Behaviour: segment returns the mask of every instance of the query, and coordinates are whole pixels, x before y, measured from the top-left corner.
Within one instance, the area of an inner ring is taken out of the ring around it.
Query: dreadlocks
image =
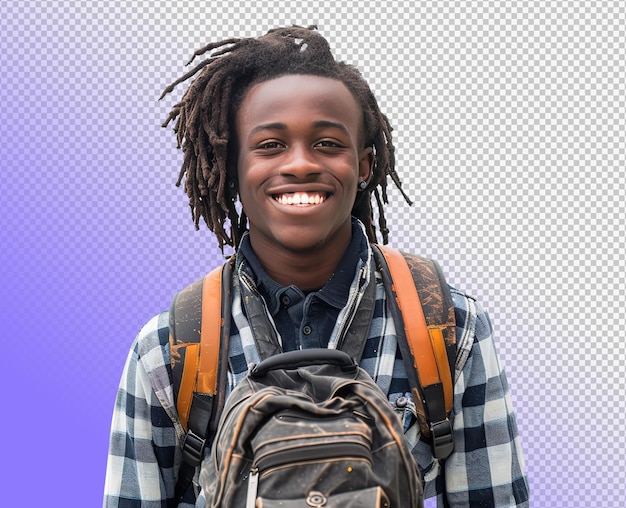
[[[178,148],[183,149],[184,157],[176,185],[180,186],[183,179],[196,230],[201,217],[216,236],[222,250],[225,245],[236,246],[248,226],[244,211],[238,212],[236,207],[237,185],[234,126],[235,115],[248,90],[255,84],[288,74],[305,74],[332,78],[342,81],[354,96],[363,111],[365,147],[373,147],[375,163],[372,177],[365,191],[358,193],[351,213],[364,223],[370,241],[377,241],[370,195],[375,196],[378,207],[379,227],[385,244],[388,240],[388,231],[383,211],[383,203],[387,204],[387,175],[391,178],[409,204],[410,200],[402,190],[400,181],[395,169],[395,158],[389,121],[381,112],[369,86],[355,67],[335,60],[326,41],[316,30],[315,26],[306,27],[293,26],[271,30],[266,34],[257,38],[235,38],[209,44],[195,52],[188,64],[197,57],[208,54],[207,58],[164,90],[161,99],[184,81],[195,76],[179,103],[175,105],[164,123],[164,128],[174,119]],[[224,227],[230,222],[230,234]]]

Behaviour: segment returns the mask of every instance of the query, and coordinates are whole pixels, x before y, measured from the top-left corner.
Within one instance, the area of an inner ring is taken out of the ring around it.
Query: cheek
[[[259,198],[258,194],[259,188],[258,184],[249,178],[250,175],[244,175],[239,172],[238,192],[239,196],[239,200],[243,209],[249,217],[251,215],[250,211],[258,209]]]

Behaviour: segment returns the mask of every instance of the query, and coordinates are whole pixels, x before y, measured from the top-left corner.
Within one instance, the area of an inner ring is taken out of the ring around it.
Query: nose
[[[292,176],[298,178],[306,178],[321,172],[322,168],[319,162],[315,156],[314,149],[304,144],[296,144],[290,147],[287,157],[282,161],[284,162],[279,168],[279,174],[285,176]]]

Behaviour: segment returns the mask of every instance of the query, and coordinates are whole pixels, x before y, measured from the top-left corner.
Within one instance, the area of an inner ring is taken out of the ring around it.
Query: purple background
[[[110,421],[118,381],[131,340],[146,320],[167,307],[171,295],[216,265],[221,255],[208,231],[194,231],[183,191],[174,187],[181,159],[171,130],[159,127],[181,91],[158,103],[161,90],[184,71],[182,64],[203,43],[236,34],[257,35],[278,24],[316,22],[343,58],[361,64],[395,127],[400,173],[417,206],[413,209],[391,206],[392,244],[438,258],[453,284],[478,297],[491,314],[501,356],[509,374],[530,478],[532,506],[625,506],[625,463],[624,300],[625,103],[625,10],[622,2],[505,2],[502,9],[489,2],[315,2],[263,2],[267,10],[255,9],[255,3],[172,2],[166,6],[149,2],[4,2],[0,7],[0,165],[3,177],[0,198],[0,315],[2,326],[3,447],[2,506],[100,506]]]
[[[149,58],[158,47],[141,47],[117,41],[106,21],[113,20],[114,10],[90,11],[88,6],[22,4],[0,8],[1,42],[0,104],[2,189],[0,205],[1,259],[2,386],[5,400],[2,421],[4,472],[2,506],[33,506],[41,502],[50,506],[95,507],[101,504],[110,420],[118,381],[132,338],[151,316],[166,307],[172,294],[219,262],[219,254],[207,232],[194,232],[183,192],[174,186],[180,161],[172,133],[160,127],[168,108],[156,101],[168,81],[150,78]]]

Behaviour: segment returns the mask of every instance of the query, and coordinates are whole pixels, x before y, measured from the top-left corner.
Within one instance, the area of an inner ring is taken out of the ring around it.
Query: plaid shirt
[[[452,288],[457,324],[457,354],[452,415],[454,450],[443,465],[432,457],[430,444],[420,436],[403,361],[396,346],[395,325],[386,308],[385,290],[378,273],[370,280],[377,285],[375,310],[361,365],[387,395],[393,407],[400,396],[410,401],[400,410],[406,437],[423,475],[425,497],[437,496],[437,507],[444,506],[443,493],[452,507],[527,507],[529,497],[521,446],[505,374],[497,358],[490,322],[486,313],[474,299]],[[104,508],[204,508],[205,500],[202,490],[192,484],[184,501],[176,505],[173,499],[178,469],[182,460],[180,447],[184,434],[175,406],[170,367],[168,312],[163,312],[149,321],[139,333],[132,346],[123,371],[113,416],[105,485]],[[259,357],[242,307],[238,288],[241,283],[251,283],[245,261],[238,260],[234,273],[231,338],[229,355],[230,367],[228,393],[246,374],[250,363],[258,363]],[[360,260],[349,298],[359,298],[359,276],[370,277],[369,263]],[[351,306],[350,301],[338,315],[336,331],[343,320],[351,318],[345,310]],[[334,346],[334,332],[328,347]]]

